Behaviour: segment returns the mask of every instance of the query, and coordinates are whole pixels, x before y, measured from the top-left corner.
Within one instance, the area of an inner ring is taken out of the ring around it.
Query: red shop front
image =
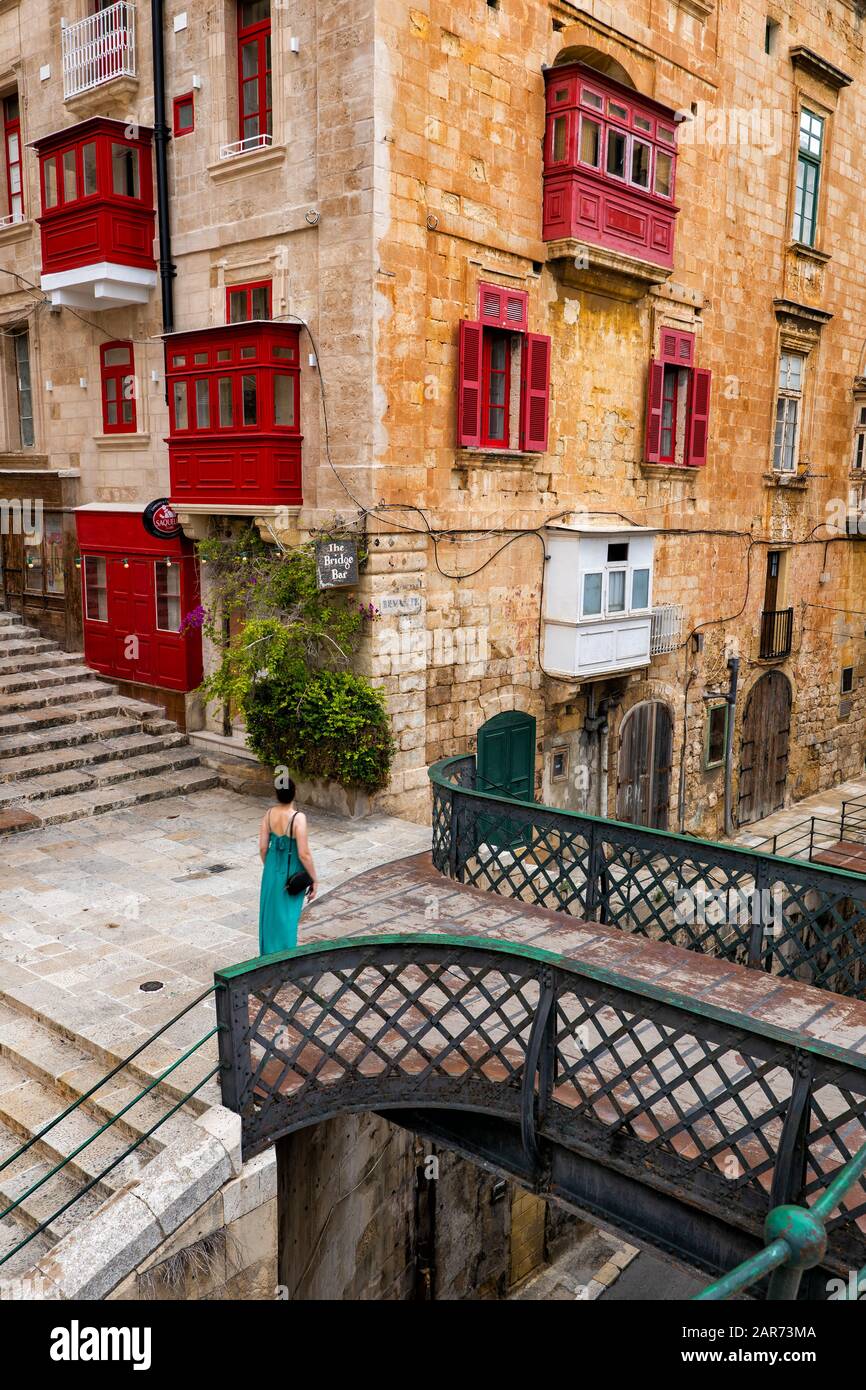
[[[200,630],[180,631],[185,617],[200,604],[199,585],[193,544],[185,538],[154,537],[145,528],[141,512],[109,504],[88,504],[75,510],[80,557],[85,657],[88,666],[111,678],[133,685],[183,693],[195,689],[202,680],[202,644]],[[171,717],[178,717],[178,702],[171,702]]]

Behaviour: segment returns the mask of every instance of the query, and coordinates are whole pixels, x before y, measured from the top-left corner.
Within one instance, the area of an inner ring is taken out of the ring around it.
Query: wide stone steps
[[[64,704],[68,701],[77,703],[105,698],[111,691],[112,687],[91,673],[67,685],[27,691],[6,695],[0,690],[0,716],[17,713],[27,713]]]
[[[166,717],[161,707],[126,697],[113,685],[88,668],[80,654],[62,652],[58,645],[26,626],[17,615],[0,610],[0,835],[48,826],[173,796],[181,796],[220,785],[218,775],[202,767],[200,754],[190,748],[186,736]]]
[[[111,693],[111,687],[103,685],[103,693],[98,700],[77,701],[71,700],[69,705],[51,706],[26,712],[0,713],[0,738],[18,734],[56,728],[60,726],[74,726],[79,722],[122,716],[130,710],[130,702],[120,695]],[[154,709],[153,718],[164,717],[163,711]]]
[[[179,748],[188,749],[186,737],[179,732],[170,732],[160,736],[124,731],[116,736],[79,743],[70,747],[61,745],[19,756],[4,758],[0,752],[0,784],[17,780],[21,783],[47,774],[99,766],[112,760],[126,760]],[[171,758],[171,765],[176,767],[182,764],[175,758]]]
[[[39,672],[49,669],[65,669],[71,666],[81,666],[84,660],[79,653],[57,652],[0,658],[0,682],[5,682],[6,678],[12,676]]]
[[[98,1208],[110,1193],[104,1184],[97,1183],[90,1191],[81,1192],[86,1184],[62,1171],[52,1174],[56,1161],[34,1156],[38,1147],[34,1145],[27,1155],[0,1174],[0,1211],[20,1200],[13,1213],[24,1228],[31,1231],[44,1222],[50,1221],[51,1225],[43,1234],[51,1244],[70,1232],[79,1223]],[[21,1137],[0,1121],[0,1163],[21,1147]],[[31,1191],[33,1187],[43,1179],[42,1185]]]
[[[95,1056],[92,1048],[80,1039],[68,1037],[44,1021],[0,1003],[0,1064],[12,1064],[22,1078],[31,1078],[57,1094],[56,1113],[61,1113],[70,1103],[79,1101],[110,1072],[117,1063],[112,1056]],[[148,1142],[148,1153],[164,1146],[183,1133],[186,1127],[177,1117],[166,1118],[172,1106],[172,1099],[155,1088],[140,1100],[136,1099],[152,1078],[144,1070],[137,1074],[134,1065],[124,1068],[83,1103],[82,1108],[94,1121],[94,1129],[113,1120],[112,1132],[125,1138],[127,1143],[137,1140],[159,1124],[157,1131]],[[128,1104],[132,1107],[122,1114]]]
[[[76,664],[69,666],[60,666],[47,665],[41,669],[4,675],[0,674],[0,702],[9,696],[31,692],[38,692],[49,688],[61,695],[63,687],[83,683],[89,684],[94,678],[93,673],[85,666]]]
[[[110,786],[137,778],[147,778],[199,766],[199,755],[187,745],[183,736],[179,736],[177,745],[161,751],[139,751],[128,757],[106,751],[104,760],[55,771],[34,771],[33,775],[0,785],[0,809],[12,803],[25,806],[53,797],[60,797]],[[148,740],[143,746],[148,749]]]
[[[165,775],[147,777],[142,782],[120,784],[69,795],[59,795],[34,804],[20,806],[22,816],[35,815],[40,825],[51,826],[93,815],[100,815],[156,800],[192,794],[199,791],[209,790],[219,785],[219,775],[201,767],[192,767],[187,770],[172,772]],[[36,828],[32,823],[19,825],[19,829]]]
[[[0,1258],[47,1220],[51,1224],[0,1268],[0,1292],[4,1282],[21,1277],[59,1240],[95,1211],[107,1197],[130,1181],[165,1146],[189,1133],[189,1115],[170,1115],[174,1102],[171,1092],[158,1085],[140,1100],[136,1099],[151,1079],[145,1068],[125,1067],[85,1101],[84,1097],[122,1058],[91,1045],[76,1033],[0,992],[0,1165],[12,1159],[0,1172],[0,1213],[21,1197],[17,1210],[0,1219]],[[74,1102],[81,1102],[41,1138],[35,1138]],[[47,1179],[37,1191],[25,1195],[42,1177]],[[30,1140],[35,1140],[23,1155],[19,1150]],[[58,1172],[48,1177],[56,1165],[64,1162]],[[55,1216],[68,1203],[67,1211]]]
[[[0,778],[2,778],[4,760],[10,759],[24,759],[28,754],[33,758],[54,751],[55,755],[61,750],[72,749],[89,744],[122,738],[140,733],[142,729],[141,722],[127,717],[117,717],[63,724],[35,733],[22,732],[18,734],[0,737]],[[163,720],[166,728],[155,731],[160,734],[172,732],[175,728],[172,722]]]

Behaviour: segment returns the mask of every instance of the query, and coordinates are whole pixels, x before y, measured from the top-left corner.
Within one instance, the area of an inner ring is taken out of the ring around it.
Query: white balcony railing
[[[223,160],[247,153],[257,149],[267,147],[273,144],[272,134],[265,133],[249,137],[220,147],[219,158]]]
[[[17,211],[0,218],[0,230],[23,223],[25,219],[23,211]]]
[[[119,2],[62,29],[62,50],[64,85],[64,98],[68,99],[120,77],[136,77],[135,6],[126,0]]]
[[[653,608],[650,647],[651,655],[655,655],[673,652],[679,645],[681,638],[683,618],[682,606],[673,604]]]

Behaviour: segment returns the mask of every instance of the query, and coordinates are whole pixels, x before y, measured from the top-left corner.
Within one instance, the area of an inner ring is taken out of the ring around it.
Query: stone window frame
[[[39,344],[33,321],[27,315],[25,310],[2,321],[2,369],[0,373],[0,396],[2,400],[3,425],[0,429],[0,445],[2,452],[30,457],[38,453],[40,440],[44,437],[42,414],[42,398]],[[13,338],[19,329],[27,332],[33,431],[33,444],[25,445],[21,443],[17,362]]]
[[[768,439],[768,467],[765,477],[772,482],[800,480],[808,475],[811,464],[810,451],[813,425],[817,351],[820,339],[820,328],[799,327],[792,317],[784,318],[780,308],[777,312],[780,318],[774,362],[773,388],[771,393]],[[781,359],[786,352],[801,355],[804,359],[802,384],[800,394],[801,408],[799,414],[795,470],[786,472],[775,468],[775,433]]]
[[[208,58],[211,80],[212,117],[210,127],[209,171],[212,177],[221,175],[229,177],[244,170],[255,173],[284,157],[287,125],[286,88],[285,76],[289,51],[290,16],[289,7],[271,1],[272,144],[223,160],[219,158],[220,147],[235,143],[239,137],[238,0],[221,0],[216,8],[215,23],[208,40]]]

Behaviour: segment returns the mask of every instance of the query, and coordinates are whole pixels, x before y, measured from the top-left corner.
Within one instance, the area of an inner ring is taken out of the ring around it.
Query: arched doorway
[[[667,706],[660,702],[648,701],[638,705],[627,714],[621,727],[617,783],[616,819],[664,830],[668,828],[673,739],[673,722]]]
[[[479,790],[510,797],[524,801],[533,801],[535,794],[535,756],[536,722],[532,716],[520,711],[509,711],[496,716],[480,727],[477,734],[476,785]]]
[[[763,675],[751,690],[745,708],[741,740],[738,821],[741,826],[770,814],[784,805],[788,765],[792,695],[790,683],[780,671],[772,670]]]

